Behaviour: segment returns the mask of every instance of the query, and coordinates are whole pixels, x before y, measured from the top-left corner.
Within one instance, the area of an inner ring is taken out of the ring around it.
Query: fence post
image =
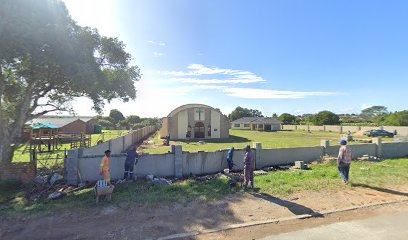
[[[78,183],[78,172],[79,156],[80,154],[79,149],[76,149],[68,151],[67,157],[65,163],[66,175],[67,183],[70,185],[77,185]]]
[[[330,145],[330,141],[328,140],[321,140],[320,146],[322,147],[322,157],[326,155],[327,151],[327,149]]]
[[[262,144],[263,143],[254,142],[253,144],[253,148],[255,148],[255,156],[254,169],[256,169],[256,167],[257,163],[261,161]]]
[[[180,145],[172,145],[172,151],[174,155],[174,164],[175,162],[174,167],[175,165],[174,172],[174,176],[177,178],[182,178],[183,168],[182,150],[182,146]]]
[[[383,157],[382,150],[382,139],[379,137],[375,138],[373,138],[372,141],[376,146],[376,156],[377,158],[381,158]]]

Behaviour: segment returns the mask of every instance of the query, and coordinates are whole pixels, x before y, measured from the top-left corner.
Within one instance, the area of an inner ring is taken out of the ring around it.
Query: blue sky
[[[117,37],[127,45],[126,50],[132,54],[135,64],[141,68],[144,77],[137,83],[138,97],[136,101],[124,104],[116,101],[106,106],[106,112],[115,107],[126,115],[155,116],[165,116],[175,107],[189,103],[203,103],[220,109],[226,115],[238,106],[261,110],[266,115],[289,113],[293,114],[314,113],[324,110],[329,110],[338,113],[360,113],[362,108],[382,104],[392,111],[407,110],[408,64],[408,1],[349,1],[345,0],[331,1],[278,0],[262,1],[174,0],[170,1],[144,0],[133,1],[129,0],[87,0],[65,0],[72,17],[81,25],[95,27],[104,35]],[[90,110],[90,101],[81,98],[74,106],[79,115],[94,115]]]

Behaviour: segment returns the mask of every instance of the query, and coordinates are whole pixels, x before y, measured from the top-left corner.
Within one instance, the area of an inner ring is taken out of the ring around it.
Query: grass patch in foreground
[[[391,160],[386,160],[378,162],[364,161],[356,161],[352,163],[350,171],[350,185],[344,185],[340,178],[336,163],[311,164],[311,170],[299,171],[283,171],[271,172],[266,175],[255,177],[255,186],[260,188],[260,192],[266,193],[271,195],[280,196],[286,196],[298,191],[312,191],[335,190],[339,190],[351,187],[354,185],[363,184],[373,187],[391,187],[406,184],[408,184],[408,159],[395,159]]]
[[[102,206],[108,206],[114,204],[122,208],[132,207],[136,204],[142,204],[151,207],[157,206],[160,204],[167,204],[174,203],[185,204],[192,201],[208,201],[221,199],[227,195],[240,191],[240,189],[234,188],[230,188],[226,178],[221,178],[203,182],[201,182],[189,179],[175,183],[169,186],[161,185],[151,185],[144,181],[131,182],[118,185],[115,186],[114,194],[112,196],[112,202],[103,200],[96,206],[95,201],[94,188],[90,188],[75,192],[59,200],[48,200],[44,198],[34,202],[27,201],[24,196],[25,194],[24,189],[14,190],[10,190],[0,189],[0,191],[4,191],[4,197],[0,198],[0,215],[11,217],[31,217],[39,215],[53,213],[62,210],[76,209],[74,211],[80,211],[87,208],[98,208]]]
[[[92,209],[96,211],[105,206],[116,205],[122,208],[128,208],[141,204],[152,207],[160,205],[168,205],[173,203],[184,204],[193,201],[205,201],[218,200],[232,194],[242,194],[242,188],[230,188],[227,178],[219,178],[201,182],[190,179],[178,182],[169,186],[159,185],[153,186],[143,181],[139,181],[135,183],[127,183],[116,186],[111,202],[103,201],[96,206],[93,188],[84,189],[67,196],[62,199],[53,201],[42,199],[36,202],[28,201],[25,197],[25,190],[18,187],[10,187],[10,185],[0,184],[0,215],[12,217],[27,217],[73,209],[77,211]],[[352,163],[350,175],[351,185],[344,185],[341,180],[337,171],[337,165],[334,163],[312,164],[310,170],[300,171],[284,171],[270,172],[266,175],[255,177],[255,187],[259,188],[259,192],[278,197],[284,197],[296,192],[307,191],[338,191],[358,186],[378,188],[393,188],[399,185],[408,185],[408,158],[373,162],[364,161]]]

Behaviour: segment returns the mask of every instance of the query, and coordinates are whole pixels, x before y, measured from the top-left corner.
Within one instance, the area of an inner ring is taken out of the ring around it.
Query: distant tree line
[[[373,106],[362,110],[360,114],[336,114],[330,111],[322,111],[316,114],[293,115],[288,113],[284,113],[278,116],[275,112],[271,117],[276,118],[286,125],[354,125],[358,126],[367,125],[378,126],[382,125],[397,126],[408,126],[408,110],[392,112],[389,112],[385,106]],[[254,109],[250,109],[238,107],[228,115],[230,122],[243,117],[262,117],[264,116],[261,111]]]
[[[158,124],[161,120],[158,118],[142,118],[138,116],[134,115],[132,115],[125,117],[120,111],[116,109],[112,109],[110,112],[109,116],[98,116],[97,119],[97,124],[101,126],[106,129],[128,129],[126,130],[142,128],[144,127]]]

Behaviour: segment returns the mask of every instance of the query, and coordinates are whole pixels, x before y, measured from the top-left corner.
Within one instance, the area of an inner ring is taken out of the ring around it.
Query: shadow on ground
[[[249,193],[255,197],[260,198],[275,204],[285,207],[294,214],[297,215],[302,215],[307,214],[311,215],[315,217],[323,217],[322,213],[317,212],[312,209],[294,202],[289,201],[274,197],[268,194],[264,193],[250,192],[252,193]]]
[[[358,183],[352,183],[352,186],[355,187],[360,187],[372,189],[378,191],[395,195],[404,196],[408,196],[408,193],[402,192],[397,191],[395,190],[384,188],[372,186],[366,184]]]

